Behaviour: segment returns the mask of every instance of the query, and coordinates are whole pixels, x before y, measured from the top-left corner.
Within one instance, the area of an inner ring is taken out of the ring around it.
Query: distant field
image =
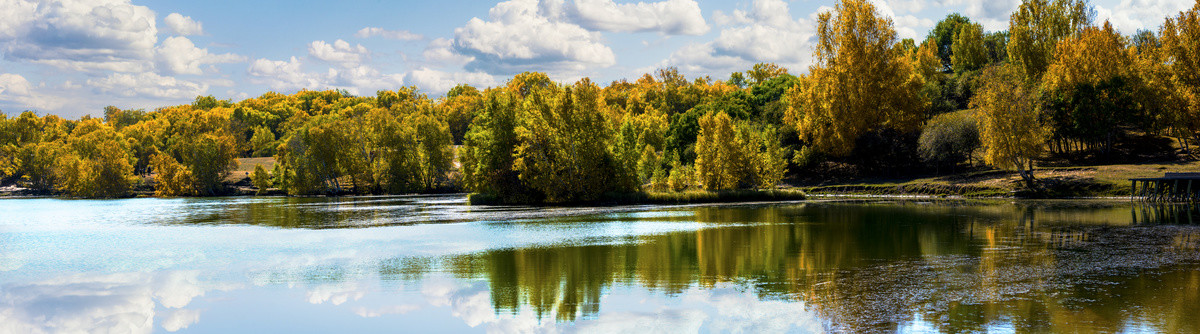
[[[238,158],[239,166],[233,170],[229,177],[225,180],[228,182],[236,182],[250,176],[251,173],[255,170],[255,166],[262,165],[267,171],[271,171],[276,163],[274,157],[261,157],[257,158]]]

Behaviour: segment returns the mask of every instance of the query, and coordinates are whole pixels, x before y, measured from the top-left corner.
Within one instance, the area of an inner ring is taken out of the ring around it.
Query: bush
[[[954,166],[971,158],[973,153],[980,145],[978,127],[972,111],[961,111],[936,116],[928,122],[920,137],[918,150],[921,157],[924,161],[941,165]]]

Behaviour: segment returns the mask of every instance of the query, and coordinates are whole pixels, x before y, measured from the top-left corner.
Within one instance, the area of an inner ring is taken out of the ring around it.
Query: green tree
[[[952,46],[953,53],[951,58],[954,71],[959,72],[972,71],[980,69],[988,62],[987,51],[984,45],[984,37],[981,25],[972,23],[959,25],[959,30],[955,33],[954,42]]]
[[[1008,54],[1007,47],[1009,39],[1009,33],[1006,31],[1002,31],[998,32],[989,32],[984,35],[984,42],[989,64],[1000,63],[1008,60]]]
[[[253,129],[253,134],[250,141],[253,151],[253,156],[258,157],[273,156],[278,143],[276,140],[276,136],[270,129],[265,126],[258,126]]]
[[[941,62],[940,71],[947,71],[953,68],[952,56],[954,52],[953,46],[957,35],[963,25],[968,25],[972,24],[969,18],[957,13],[951,13],[937,23],[926,38],[927,41],[932,41],[937,48],[936,53]]]
[[[255,170],[251,176],[252,181],[254,185],[257,190],[257,194],[265,194],[272,185],[273,181],[272,177],[265,169],[261,164],[255,166]]]

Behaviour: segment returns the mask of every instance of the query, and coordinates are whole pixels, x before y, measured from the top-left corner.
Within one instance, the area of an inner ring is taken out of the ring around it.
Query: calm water
[[[0,333],[61,332],[644,332],[862,332],[866,331],[1123,332],[1200,332],[1200,217],[1200,211],[1189,206],[1146,207],[1120,201],[979,202],[955,201],[827,201],[752,205],[585,208],[468,207],[463,196],[418,197],[71,200],[45,199],[0,200]]]

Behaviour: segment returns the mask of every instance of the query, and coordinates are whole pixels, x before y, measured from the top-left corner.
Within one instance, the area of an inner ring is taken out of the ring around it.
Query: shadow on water
[[[1131,209],[1132,223],[1137,224],[1162,225],[1196,225],[1200,224],[1200,206],[1195,203],[1157,203],[1137,202],[1132,205]]]

